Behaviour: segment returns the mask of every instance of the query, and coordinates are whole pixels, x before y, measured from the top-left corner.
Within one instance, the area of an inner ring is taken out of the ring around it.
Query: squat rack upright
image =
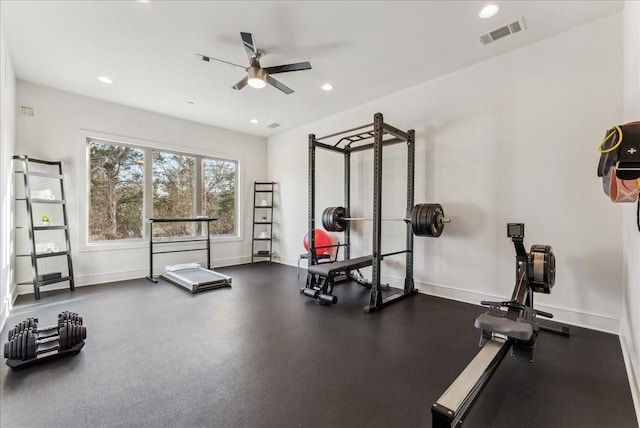
[[[387,254],[381,254],[382,204],[382,183],[383,151],[384,147],[401,143],[407,143],[407,178],[405,218],[409,218],[414,204],[415,152],[415,130],[403,131],[384,122],[382,113],[375,113],[373,123],[317,138],[314,134],[309,134],[309,190],[309,263],[314,264],[315,244],[315,231],[316,147],[343,154],[344,160],[344,205],[346,216],[350,217],[350,193],[351,153],[373,149],[374,156],[373,181],[373,203],[372,218],[373,222],[372,263],[372,284],[369,305],[364,308],[368,312],[372,312],[396,301],[416,293],[413,277],[413,236],[411,224],[406,223],[406,250]],[[404,252],[406,257],[404,289],[403,293],[387,297],[383,301],[380,285],[381,262],[385,256]],[[345,260],[350,259],[350,226],[348,221],[344,231]],[[320,142],[342,136],[334,145]]]

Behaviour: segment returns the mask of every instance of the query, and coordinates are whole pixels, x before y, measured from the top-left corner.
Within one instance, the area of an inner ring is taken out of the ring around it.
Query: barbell
[[[450,223],[451,220],[445,217],[443,209],[440,204],[417,204],[411,209],[411,218],[383,218],[382,221],[403,221],[411,224],[413,232],[416,236],[421,236],[438,237],[442,234],[445,223]],[[372,218],[364,217],[346,217],[346,211],[344,207],[329,207],[324,210],[322,216],[322,225],[328,231],[337,232],[341,232],[345,230],[347,221],[363,221],[372,220]]]

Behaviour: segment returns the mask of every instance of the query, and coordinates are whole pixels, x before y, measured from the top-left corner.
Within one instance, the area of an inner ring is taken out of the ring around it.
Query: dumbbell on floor
[[[30,318],[18,324],[9,331],[9,342],[4,345],[4,357],[10,360],[22,361],[52,356],[70,349],[83,342],[86,337],[86,327],[82,325],[83,319],[76,313],[66,311],[58,314],[58,324],[38,329],[38,318]]]
[[[15,327],[9,330],[8,335],[8,339],[10,342],[14,335],[26,330],[31,329],[37,333],[38,339],[42,339],[51,336],[57,335],[59,329],[65,321],[73,321],[81,325],[83,322],[82,317],[76,313],[66,311],[58,314],[58,323],[57,325],[38,328],[38,318],[28,318],[15,326]]]
[[[20,332],[14,335],[10,341],[5,344],[4,351],[5,358],[17,360],[29,360],[35,358],[40,358],[57,353],[71,348],[86,339],[86,326],[81,325],[73,321],[64,321],[61,327],[59,327],[57,335],[39,338],[38,334],[31,329]]]

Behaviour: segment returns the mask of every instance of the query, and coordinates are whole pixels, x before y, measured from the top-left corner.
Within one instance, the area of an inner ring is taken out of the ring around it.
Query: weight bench
[[[373,256],[364,256],[356,258],[344,260],[336,262],[312,265],[308,267],[307,283],[305,288],[300,289],[300,293],[305,295],[311,298],[318,299],[319,303],[326,304],[333,304],[337,303],[337,297],[332,295],[333,287],[337,278],[349,275],[351,271],[372,265],[373,260]]]

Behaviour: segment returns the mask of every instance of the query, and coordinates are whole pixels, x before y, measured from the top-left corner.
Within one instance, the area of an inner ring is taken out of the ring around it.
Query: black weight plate
[[[16,359],[18,359],[22,360],[23,359],[22,355],[24,354],[22,353],[23,337],[25,336],[25,332],[23,332],[17,336],[16,355]]]
[[[69,328],[68,347],[70,348],[74,346],[76,344],[75,339],[75,326],[74,324],[70,324]]]
[[[346,228],[346,221],[342,219],[345,217],[346,212],[344,207],[338,206],[340,207],[335,207],[334,211],[333,212],[333,221],[335,225],[335,231],[339,232],[343,232]]]
[[[423,214],[424,204],[418,204],[411,208],[411,229],[413,230],[413,234],[417,236],[424,236],[425,232],[424,233],[422,218]]]
[[[22,342],[21,357],[24,361],[28,359],[27,349],[28,345],[28,337],[30,333],[30,331],[28,331],[23,334]]]
[[[7,358],[8,360],[10,353],[9,355],[10,349],[10,342],[6,342],[4,345],[4,358]]]
[[[328,207],[323,210],[321,221],[323,226],[325,230],[329,231],[333,231],[332,229],[332,225],[330,221],[330,212],[332,211],[332,207]]]
[[[69,333],[68,344],[69,348],[70,348],[76,344],[75,339],[75,332],[76,328],[75,323],[70,323],[69,329]]]
[[[27,351],[28,341],[28,337],[30,333],[30,331],[26,331],[28,332],[24,332],[22,339],[21,355],[21,359],[25,360],[28,359]]]
[[[37,335],[34,333],[30,333],[27,338],[27,351],[26,353],[27,359],[35,358],[36,354],[36,343]]]
[[[444,224],[439,221],[440,218],[444,217],[444,213],[441,204],[433,204],[433,220],[432,227],[433,237],[437,237],[441,236],[442,232],[443,232]]]
[[[80,338],[79,325],[77,325],[77,324],[73,326],[73,345],[75,345],[79,343],[80,342]]]
[[[11,347],[10,358],[15,359],[17,359],[17,336],[15,336],[11,341]]]
[[[418,235],[417,222],[417,213],[419,209],[419,205],[416,205],[412,207],[410,219],[410,223],[412,227],[412,230],[414,235]]]
[[[428,223],[427,218],[428,208],[428,204],[420,204],[416,206],[415,219],[415,223],[414,234],[418,236],[428,236]]]
[[[66,348],[69,348],[73,345],[71,344],[72,338],[72,334],[71,330],[72,325],[69,321],[65,321],[65,336]]]
[[[67,326],[66,322],[60,327],[59,332],[59,341],[60,349],[63,350],[67,348]]]
[[[87,336],[87,331],[86,326],[83,326],[82,329],[82,339],[85,340],[86,340]]]

